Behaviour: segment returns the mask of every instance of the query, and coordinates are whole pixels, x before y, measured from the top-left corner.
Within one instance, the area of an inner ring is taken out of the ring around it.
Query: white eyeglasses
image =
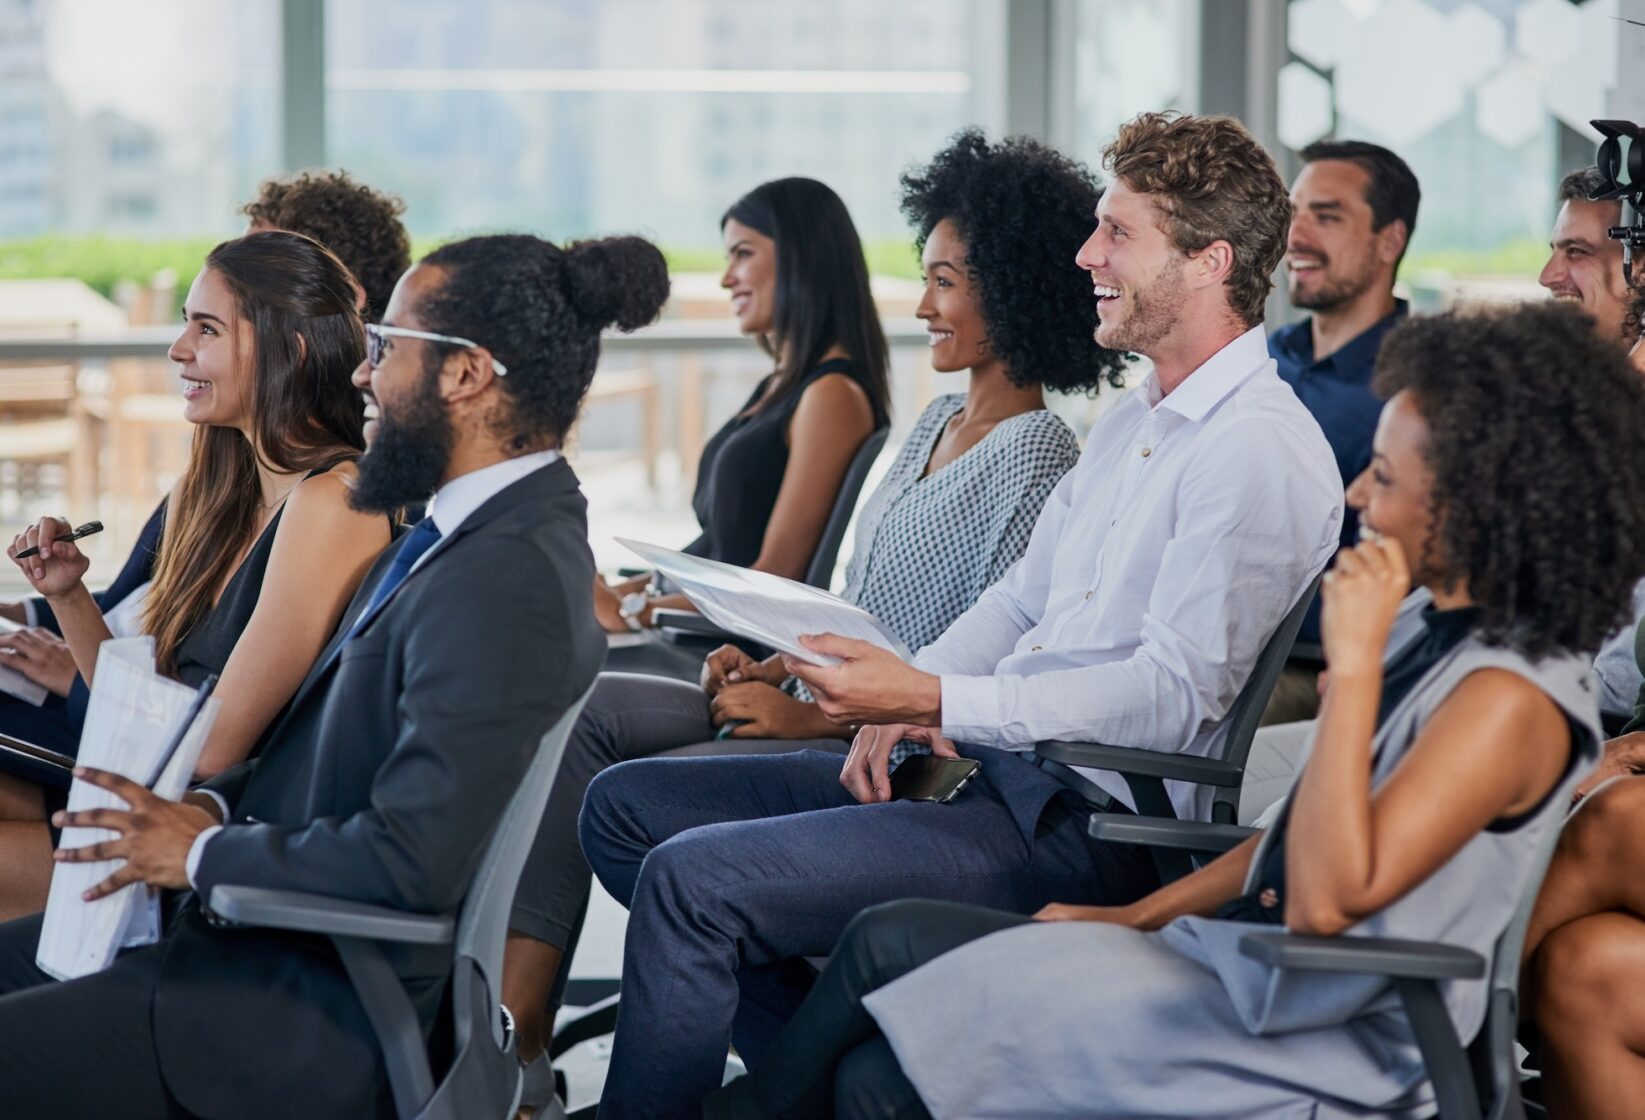
[[[375,369],[380,363],[385,351],[387,337],[405,337],[445,343],[471,349],[483,349],[480,344],[468,339],[405,328],[366,323],[365,328],[368,340],[367,361],[369,367]],[[491,360],[494,372],[499,376],[507,376],[507,367],[493,356]]]

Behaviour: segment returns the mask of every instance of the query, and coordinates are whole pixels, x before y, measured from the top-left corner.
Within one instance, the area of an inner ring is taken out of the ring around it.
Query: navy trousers
[[[812,751],[768,757],[647,759],[619,764],[594,778],[583,807],[579,829],[585,854],[606,889],[630,909],[617,1033],[600,1114],[606,1120],[696,1118],[705,1095],[719,1085],[734,1032],[740,1054],[752,1065],[803,997],[812,974],[800,958],[827,956],[855,914],[867,907],[908,897],[945,900],[1028,914],[1049,903],[1123,904],[1157,888],[1158,879],[1146,851],[1089,840],[1076,798],[1026,759],[989,748],[961,749],[985,764],[979,776],[952,803],[895,802],[862,806],[839,784],[840,756]]]

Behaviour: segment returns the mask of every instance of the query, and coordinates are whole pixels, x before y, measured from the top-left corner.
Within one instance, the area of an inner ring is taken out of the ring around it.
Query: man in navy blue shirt
[[[1335,456],[1344,487],[1370,464],[1372,437],[1382,404],[1369,389],[1373,367],[1384,334],[1406,314],[1406,304],[1392,293],[1396,274],[1415,227],[1421,191],[1416,178],[1402,158],[1381,146],[1359,141],[1321,141],[1300,152],[1304,165],[1290,192],[1294,208],[1285,261],[1291,302],[1312,315],[1269,334],[1269,348],[1281,375],[1320,424]],[[1316,666],[1298,661],[1288,668],[1264,716],[1264,724],[1311,718],[1317,709]],[[1306,617],[1299,641],[1319,643],[1318,601]],[[1342,544],[1350,547],[1357,540],[1358,518],[1349,510],[1342,527]]]

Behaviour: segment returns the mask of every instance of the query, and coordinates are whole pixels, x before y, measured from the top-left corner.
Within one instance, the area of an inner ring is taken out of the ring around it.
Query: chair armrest
[[[455,920],[452,916],[419,915],[368,904],[309,893],[224,884],[212,889],[207,905],[217,917],[243,925],[403,943],[428,944],[450,944],[454,938]]]
[[[1294,642],[1288,658],[1291,661],[1300,661],[1324,665],[1323,647],[1321,643],[1298,640]]]
[[[1387,976],[1396,979],[1478,979],[1486,974],[1486,960],[1471,950],[1434,942],[1349,936],[1317,937],[1275,931],[1248,933],[1241,938],[1239,946],[1243,954],[1276,967],[1298,970]]]
[[[1047,739],[1035,745],[1038,756],[1072,766],[1092,768],[1133,775],[1223,787],[1236,788],[1242,783],[1242,770],[1221,760],[1135,748]]]
[[[736,637],[701,614],[691,611],[667,608],[659,608],[652,611],[652,624],[661,630],[683,633],[704,637],[718,637],[730,642]]]
[[[1231,824],[1139,817],[1131,814],[1098,812],[1092,815],[1088,832],[1094,839],[1161,848],[1221,854],[1236,847],[1259,830]]]
[[[69,790],[76,759],[11,736],[0,734],[0,757],[5,760],[0,770],[52,789]]]

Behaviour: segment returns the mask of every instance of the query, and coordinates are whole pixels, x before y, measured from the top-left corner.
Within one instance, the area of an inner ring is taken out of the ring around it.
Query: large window
[[[933,152],[947,135],[981,116],[987,81],[974,80],[982,10],[998,3],[889,4],[879,0],[765,0],[758,4],[713,0],[504,0],[486,5],[483,21],[466,0],[331,0],[327,5],[327,128],[330,160],[405,196],[410,224],[423,235],[506,225],[562,236],[637,229],[681,250],[717,247],[719,214],[741,194],[765,178],[806,174],[826,181],[844,197],[867,240],[907,242],[896,207],[896,174],[902,167]]]
[[[0,238],[80,233],[157,237],[225,234],[242,224],[233,211],[260,178],[277,168],[277,51],[277,0],[141,0],[0,0]]]

